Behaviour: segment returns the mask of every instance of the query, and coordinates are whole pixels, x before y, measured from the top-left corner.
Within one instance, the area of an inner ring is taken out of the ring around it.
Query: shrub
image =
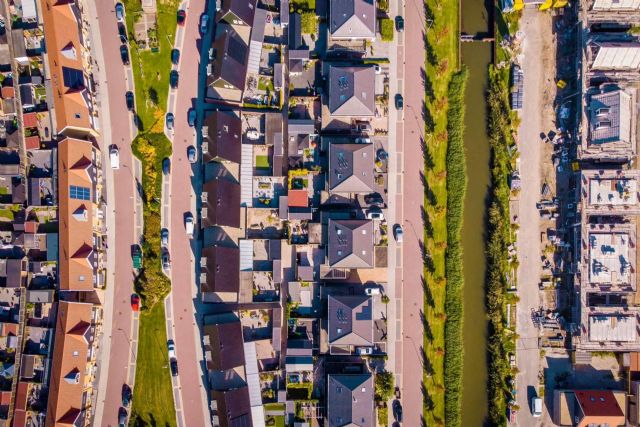
[[[393,394],[394,382],[394,377],[392,373],[387,371],[383,371],[376,374],[375,379],[375,398],[376,400],[385,402],[389,400]]]
[[[392,19],[388,18],[384,18],[380,20],[380,30],[381,36],[383,41],[388,42],[393,41],[394,35],[394,24]]]
[[[303,12],[301,18],[301,30],[303,34],[315,34],[317,31],[317,18],[315,12]]]

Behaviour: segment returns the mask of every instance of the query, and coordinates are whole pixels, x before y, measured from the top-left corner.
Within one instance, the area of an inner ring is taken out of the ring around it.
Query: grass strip
[[[133,406],[129,425],[133,427],[144,426],[176,426],[176,415],[173,403],[171,377],[166,342],[165,313],[163,304],[157,304],[152,308],[140,314],[139,347],[136,362],[136,380],[134,393],[132,401]]]
[[[446,412],[459,407],[460,402],[445,402],[446,391],[451,385],[451,376],[446,372],[445,355],[448,351],[445,333],[445,325],[448,314],[445,307],[448,293],[446,265],[448,238],[447,214],[448,198],[448,176],[447,163],[449,132],[448,117],[450,81],[459,68],[458,37],[459,2],[454,0],[425,0],[425,45],[426,55],[424,81],[425,91],[425,106],[424,110],[425,128],[424,149],[425,167],[424,186],[425,190],[424,213],[424,224],[425,228],[423,253],[424,265],[424,320],[423,365],[424,369],[423,410],[424,426],[445,426],[445,420],[459,419],[460,411]],[[459,396],[459,386],[453,385],[454,396]]]
[[[464,140],[464,115],[465,110],[464,99],[468,70],[463,67],[460,71],[454,74],[449,85],[449,107],[447,117],[447,125],[448,139],[446,160],[447,170],[447,244],[445,260],[446,287],[445,306],[446,319],[445,324],[445,342],[444,377],[446,386],[445,391],[445,425],[450,426],[461,426],[462,381],[464,348],[463,341],[463,289],[464,285],[463,262],[463,250],[461,240],[461,232],[463,223],[464,205],[467,183]]]

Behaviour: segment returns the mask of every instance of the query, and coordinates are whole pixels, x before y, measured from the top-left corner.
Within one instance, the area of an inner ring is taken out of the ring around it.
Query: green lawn
[[[424,205],[427,215],[428,224],[425,231],[426,252],[425,271],[425,299],[424,303],[425,321],[424,347],[425,351],[425,367],[424,382],[425,386],[424,407],[424,414],[426,425],[431,426],[445,425],[445,401],[444,356],[446,347],[444,338],[446,285],[445,258],[447,243],[447,226],[446,217],[447,195],[446,182],[447,126],[447,104],[448,87],[452,74],[458,70],[458,2],[454,0],[426,0],[425,4],[429,18],[433,20],[431,28],[427,30],[427,39],[428,45],[426,63],[426,108],[425,139],[428,153],[425,168],[427,187]]]
[[[142,15],[141,0],[125,0],[127,28],[130,35],[129,39],[131,66],[134,71],[136,103],[136,108],[140,121],[140,130],[149,130],[157,120],[164,120],[169,86],[169,74],[172,66],[170,55],[174,40],[176,28],[176,15],[179,4],[178,0],[164,0],[158,1],[157,24],[157,36],[159,44],[159,52],[155,53],[148,50],[138,49],[133,37],[134,24]]]
[[[129,426],[176,426],[176,415],[173,400],[171,377],[168,361],[164,306],[160,303],[154,306],[151,310],[141,313],[140,322],[135,387],[133,397],[132,417]]]

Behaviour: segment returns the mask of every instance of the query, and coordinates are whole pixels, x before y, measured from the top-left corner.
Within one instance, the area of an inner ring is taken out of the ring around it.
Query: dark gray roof
[[[202,249],[202,258],[206,259],[201,264],[201,273],[206,273],[206,279],[201,284],[201,293],[214,292],[238,292],[240,280],[239,276],[240,260],[240,252],[238,248],[231,248],[225,247],[213,246]]]
[[[288,27],[288,45],[290,50],[298,50],[305,47],[302,37],[301,26],[301,15],[298,13],[294,13],[290,15],[290,21]]]
[[[231,111],[215,111],[206,117],[204,124],[208,129],[207,137],[208,141],[208,153],[205,154],[206,160],[212,159],[239,163],[241,158],[241,136],[242,132],[241,125],[241,119],[237,114]]]
[[[374,390],[373,377],[369,374],[360,374],[358,375],[329,375],[327,383],[327,409],[328,427],[370,427],[375,425],[374,412]]]
[[[330,0],[330,32],[334,38],[375,38],[375,33],[376,12],[373,0]]]
[[[374,235],[373,222],[370,220],[335,220],[329,219],[328,224],[328,252],[329,264],[331,267],[358,268],[372,268],[374,265]]]
[[[631,136],[631,109],[632,97],[622,90],[616,90],[592,95],[589,104],[589,129],[590,143],[595,144],[600,144],[612,142],[624,142],[629,143]]]
[[[217,21],[223,20],[231,24],[236,24],[233,19],[238,18],[246,25],[250,26],[253,24],[256,7],[256,0],[221,0],[220,10],[217,16]]]
[[[364,66],[342,67],[331,65],[329,71],[329,102],[328,102],[330,113],[335,116],[348,116],[367,117],[374,116],[375,112],[375,72],[373,66]]]
[[[24,286],[24,278],[22,274],[24,270],[23,265],[22,259],[6,259],[6,287],[11,288],[15,288]]]
[[[213,45],[215,52],[215,60],[212,67],[212,72],[208,79],[208,84],[211,85],[221,80],[240,90],[244,90],[247,70],[247,62],[249,49],[245,43],[237,34],[233,29],[224,29],[218,36]]]
[[[207,193],[206,202],[203,202],[203,207],[206,207],[206,215],[203,211],[203,224],[205,227],[212,226],[224,226],[240,228],[240,195],[241,193],[240,184],[223,178],[216,178],[203,184],[203,193]]]
[[[373,343],[373,302],[370,296],[362,295],[338,295],[334,296],[330,295],[328,298],[328,328],[329,342],[331,345],[352,346],[371,346]]]
[[[344,144],[338,143],[331,143],[329,147],[329,168],[328,175],[330,191],[344,193],[368,193],[374,191],[374,148],[372,143],[361,144],[349,143]]]
[[[220,427],[251,427],[252,425],[250,400],[248,387],[245,386],[240,388],[226,391],[212,391],[212,399],[216,401],[217,407],[213,414],[218,416]]]
[[[266,28],[267,11],[263,9],[258,8],[255,12],[253,19],[253,23],[251,29],[250,41],[255,41],[261,43],[263,42]]]
[[[206,350],[211,352],[211,360],[208,369],[218,371],[232,369],[241,366],[245,364],[242,328],[240,321],[216,324],[210,324],[203,327],[204,333],[209,339],[209,348]]]

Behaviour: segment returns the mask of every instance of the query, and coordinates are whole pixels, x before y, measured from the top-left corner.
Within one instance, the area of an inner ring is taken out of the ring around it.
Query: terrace
[[[582,207],[583,216],[598,215],[640,215],[640,194],[638,186],[638,180],[640,176],[640,171],[634,170],[581,170],[580,189],[580,195]]]

